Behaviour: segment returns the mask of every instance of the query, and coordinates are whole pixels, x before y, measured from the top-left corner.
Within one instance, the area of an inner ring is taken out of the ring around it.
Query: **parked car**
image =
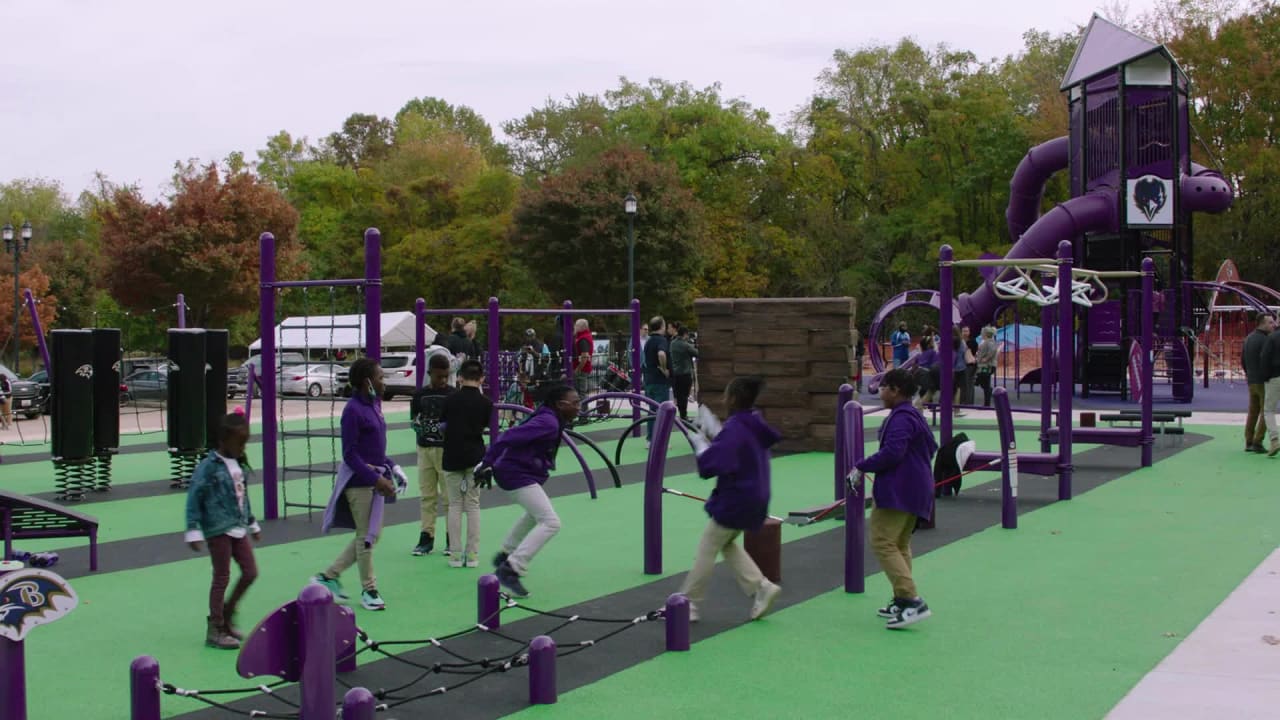
[[[249,368],[253,367],[255,375],[255,383],[259,391],[261,390],[260,379],[262,364],[262,354],[252,356],[241,365],[228,371],[228,378],[229,396],[235,397],[238,392],[244,392],[247,385]],[[283,367],[306,364],[307,360],[302,353],[294,352],[277,352],[277,387],[279,388]],[[232,392],[232,387],[239,389]]]
[[[416,352],[394,352],[383,354],[380,364],[384,371],[384,400],[389,400],[398,395],[412,396],[417,388]],[[456,373],[457,362],[445,347],[439,346],[427,347],[423,361],[429,363],[431,356],[435,354],[444,354],[451,359],[451,370]]]
[[[13,415],[21,414],[28,419],[33,419],[41,414],[40,390],[38,383],[21,379],[6,366],[0,364],[0,371],[9,381],[12,401],[11,410]]]
[[[27,381],[36,383],[38,390],[38,405],[40,413],[45,414],[49,414],[49,400],[51,392],[51,385],[48,378],[48,374],[46,370],[41,370],[34,373],[27,378]]]
[[[129,400],[135,402],[147,401],[152,402],[164,402],[168,396],[167,383],[168,373],[155,370],[141,370],[133,373],[125,378],[123,382],[124,387],[123,391]]]
[[[313,363],[305,365],[296,365],[283,368],[279,388],[281,393],[287,395],[297,395],[304,394],[310,397],[320,397],[324,395],[335,395],[340,388],[337,379],[338,371],[346,371],[345,367],[335,363]]]

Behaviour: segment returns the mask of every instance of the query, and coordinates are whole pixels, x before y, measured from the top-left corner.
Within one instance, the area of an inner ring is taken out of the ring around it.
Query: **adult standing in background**
[[[892,350],[892,368],[899,368],[906,362],[909,357],[909,353],[911,337],[907,330],[907,322],[899,322],[897,329],[890,337],[890,341]]]
[[[654,316],[648,323],[650,336],[644,347],[644,390],[646,396],[659,403],[667,401],[670,396],[669,346],[666,335],[666,323],[662,316]],[[647,444],[651,439],[655,421],[647,424],[646,440]]]
[[[984,390],[984,407],[990,407],[992,394],[992,381],[995,373],[998,355],[998,347],[994,339],[995,333],[995,327],[987,326],[981,330],[981,341],[975,354],[976,370],[976,384]]]
[[[978,349],[978,341],[972,337],[970,327],[963,326],[961,332],[965,348],[966,368],[960,403],[968,405],[974,404],[974,389],[977,369],[976,356]]]
[[[1268,426],[1262,416],[1269,370],[1262,360],[1263,350],[1267,343],[1268,337],[1275,329],[1275,318],[1269,313],[1260,313],[1256,319],[1256,327],[1245,340],[1241,360],[1248,386],[1248,413],[1244,431],[1247,452],[1261,453],[1266,451],[1262,444]]]
[[[693,360],[698,357],[698,350],[689,340],[687,328],[680,324],[673,323],[676,327],[675,336],[670,345],[671,355],[671,387],[681,419],[688,421],[688,403],[693,383]]]
[[[1262,412],[1270,439],[1268,455],[1273,457],[1280,452],[1280,425],[1277,425],[1276,413],[1280,402],[1280,332],[1272,332],[1267,335],[1261,351],[1261,364],[1267,376]]]
[[[573,353],[575,388],[580,399],[585,398],[589,395],[591,375],[593,371],[592,359],[594,352],[594,338],[588,322],[585,318],[579,318],[574,324]]]

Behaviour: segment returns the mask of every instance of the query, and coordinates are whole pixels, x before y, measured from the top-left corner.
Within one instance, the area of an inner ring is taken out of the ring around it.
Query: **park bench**
[[[26,540],[74,537],[88,537],[90,546],[90,571],[97,571],[97,542],[98,522],[96,518],[67,508],[55,503],[7,491],[0,490],[0,530],[3,534],[5,559],[13,553],[13,540]]]

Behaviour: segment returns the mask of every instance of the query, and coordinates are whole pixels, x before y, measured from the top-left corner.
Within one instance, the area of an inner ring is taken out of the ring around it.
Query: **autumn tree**
[[[224,327],[234,317],[257,306],[258,291],[259,233],[271,230],[277,239],[277,275],[281,278],[296,277],[301,270],[299,249],[296,239],[298,215],[277,190],[247,171],[224,175],[214,164],[178,176],[175,192],[166,203],[148,203],[135,189],[118,189],[104,213],[102,235],[106,287],[122,305],[137,312],[172,303],[178,291],[184,293],[194,327]]]

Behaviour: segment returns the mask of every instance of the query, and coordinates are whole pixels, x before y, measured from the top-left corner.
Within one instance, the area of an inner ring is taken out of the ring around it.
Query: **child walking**
[[[910,400],[917,390],[913,376],[905,370],[895,369],[887,373],[881,383],[879,393],[884,405],[891,412],[879,429],[880,450],[856,464],[856,481],[865,473],[876,473],[873,489],[874,504],[869,524],[870,544],[892,586],[893,597],[887,606],[876,613],[887,620],[886,628],[898,630],[931,616],[931,610],[919,595],[912,576],[911,538],[918,518],[928,519],[932,514],[934,493],[931,463],[938,446],[923,416]]]
[[[217,449],[210,452],[193,473],[187,495],[185,540],[193,551],[199,552],[207,541],[212,562],[212,579],[209,596],[209,613],[207,620],[206,646],[222,649],[237,649],[243,636],[232,622],[239,603],[256,578],[258,573],[250,539],[259,540],[261,530],[252,512],[245,482],[247,469],[244,451],[249,435],[249,426],[244,415],[233,413],[223,417],[219,424]],[[230,579],[230,565],[233,558],[242,572],[230,595],[224,598]]]
[[[476,472],[477,481],[486,485],[495,480],[525,512],[510,530],[494,560],[498,581],[516,597],[525,597],[529,594],[522,582],[532,559],[560,529],[560,521],[543,487],[554,465],[563,430],[570,425],[580,411],[580,398],[575,388],[557,384],[549,389],[542,405],[524,422],[505,431],[490,446]]]
[[[420,494],[420,518],[421,522],[419,538],[411,553],[416,557],[431,553],[434,548],[436,522],[447,493],[445,489],[445,471],[441,464],[445,440],[443,410],[447,397],[456,391],[450,384],[450,360],[444,353],[430,355],[428,362],[428,383],[414,393],[411,402],[411,423],[415,431],[417,446],[417,469]]]
[[[345,405],[341,419],[342,461],[339,465],[337,479],[322,521],[322,532],[326,533],[335,528],[354,528],[354,537],[329,568],[313,577],[314,582],[328,588],[337,600],[348,600],[338,579],[342,573],[354,564],[358,567],[362,587],[361,604],[367,610],[380,611],[385,609],[385,602],[378,591],[373,566],[373,548],[380,534],[385,503],[395,501],[397,493],[403,491],[407,484],[407,475],[386,456],[386,425],[379,404],[384,388],[383,370],[374,359],[363,357],[354,362],[348,374],[353,396]]]
[[[462,536],[461,532],[462,517],[465,510],[467,525],[464,548],[459,552],[456,547],[449,560],[450,567],[478,567],[478,548],[480,533],[480,505],[479,491],[474,478],[474,468],[483,460],[485,453],[484,434],[493,410],[492,402],[482,394],[481,389],[484,379],[483,367],[478,360],[466,360],[459,369],[461,388],[445,400],[442,415],[444,423],[444,440],[442,461],[448,498],[447,533],[457,543]]]
[[[735,541],[743,531],[760,529],[767,517],[771,490],[769,448],[781,438],[780,433],[765,422],[754,406],[765,383],[759,377],[739,377],[730,382],[725,392],[729,415],[722,428],[715,430],[716,423],[707,418],[701,425],[704,434],[713,436],[710,444],[702,434],[693,436],[699,475],[704,478],[716,477],[717,483],[704,507],[710,519],[702,535],[692,568],[686,577],[682,591],[690,600],[690,621],[699,620],[699,609],[718,555],[722,554],[744,594],[754,599],[750,614],[751,621],[760,618],[769,611],[781,588],[764,577],[755,562]]]

